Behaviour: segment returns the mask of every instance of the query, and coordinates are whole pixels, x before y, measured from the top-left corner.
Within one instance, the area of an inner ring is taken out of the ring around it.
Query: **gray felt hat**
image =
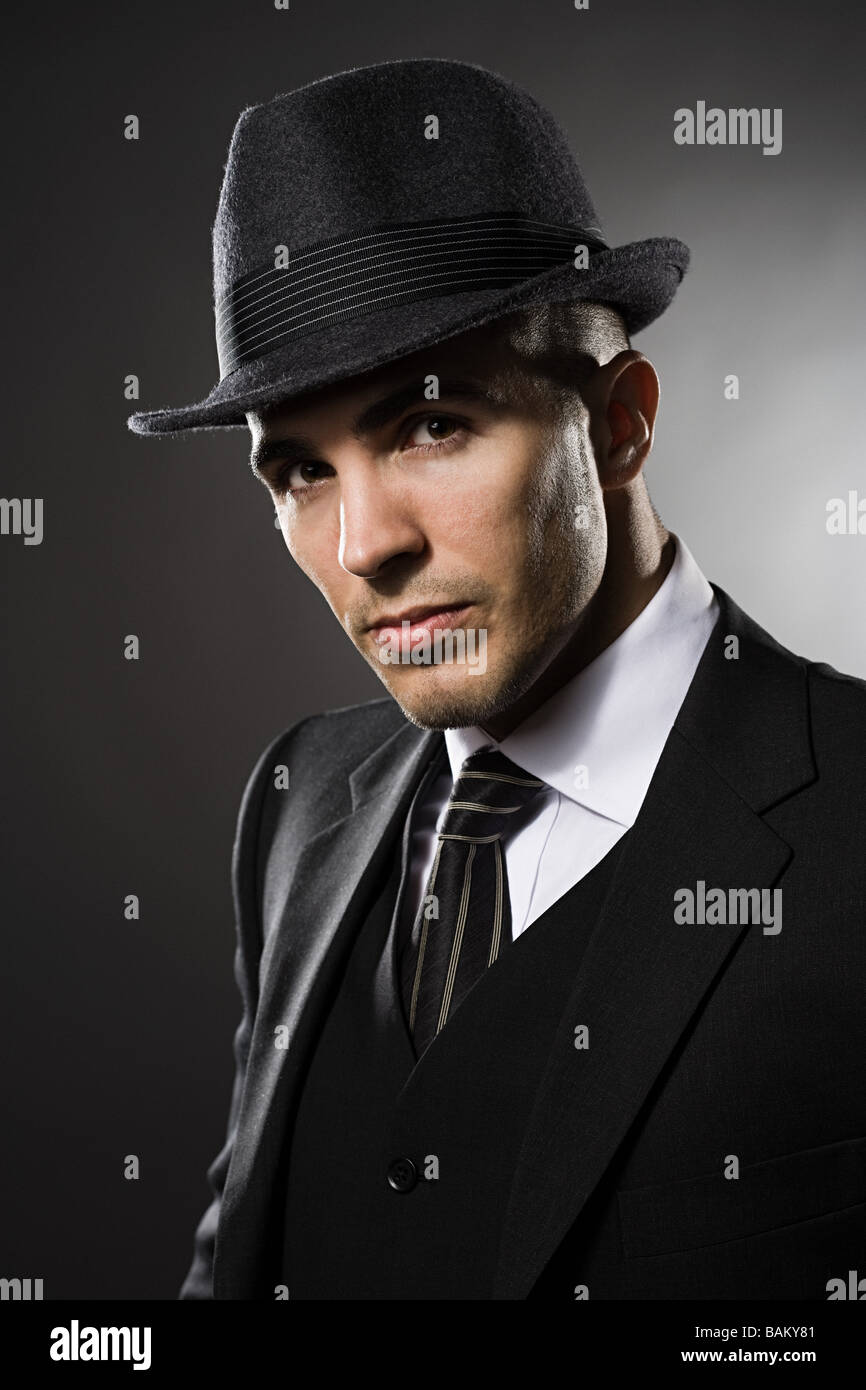
[[[214,299],[220,381],[198,404],[132,414],[128,426],[139,434],[163,434],[204,428],[246,426],[245,410],[289,399],[362,373],[533,303],[593,300],[618,307],[631,335],[648,325],[668,307],[689,263],[689,248],[674,238],[656,237],[615,248],[608,247],[578,165],[560,128],[546,108],[508,80],[471,63],[415,58],[341,72],[242,111],[233,132],[213,230]]]

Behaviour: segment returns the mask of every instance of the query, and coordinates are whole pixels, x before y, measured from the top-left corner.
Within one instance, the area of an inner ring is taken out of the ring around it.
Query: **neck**
[[[596,592],[573,628],[568,632],[532,685],[512,706],[483,725],[484,731],[499,742],[510,733],[613,642],[635,619],[657,592],[670,570],[675,555],[675,542],[653,513],[645,495],[641,506],[627,488],[606,497],[608,547],[604,572]]]

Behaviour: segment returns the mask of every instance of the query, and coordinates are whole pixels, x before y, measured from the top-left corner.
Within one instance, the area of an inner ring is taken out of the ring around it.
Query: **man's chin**
[[[474,674],[464,668],[459,673],[455,670],[445,671],[442,667],[427,669],[418,667],[398,673],[380,673],[380,678],[409,721],[421,729],[438,730],[476,726],[503,712],[517,697],[516,689],[512,689],[513,683],[490,669]]]

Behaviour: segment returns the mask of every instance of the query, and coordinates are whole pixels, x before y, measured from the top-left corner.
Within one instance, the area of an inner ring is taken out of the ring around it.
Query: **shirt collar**
[[[586,808],[629,828],[635,821],[672,726],[693,677],[716,616],[717,604],[713,591],[684,542],[672,532],[676,553],[668,575],[648,604],[618,638],[498,744],[478,726],[444,731],[452,778],[469,755],[489,746],[496,748],[529,773]]]

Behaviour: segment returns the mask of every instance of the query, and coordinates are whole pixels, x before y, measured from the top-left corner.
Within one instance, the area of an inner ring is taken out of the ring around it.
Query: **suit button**
[[[417,1182],[417,1171],[413,1162],[407,1158],[401,1158],[390,1162],[387,1173],[387,1179],[390,1186],[397,1192],[407,1192],[412,1190]]]

